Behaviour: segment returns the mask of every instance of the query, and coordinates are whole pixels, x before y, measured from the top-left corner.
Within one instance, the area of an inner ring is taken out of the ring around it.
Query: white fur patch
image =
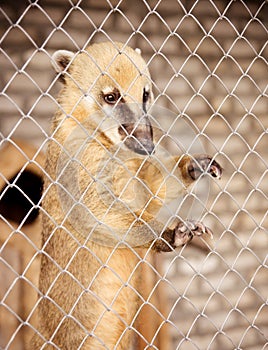
[[[147,92],[150,92],[150,88],[149,84],[146,84],[144,89],[146,93]]]
[[[113,92],[114,88],[115,87],[109,86],[108,86],[103,89],[102,90],[102,91],[105,95]]]
[[[105,107],[104,107],[102,112],[96,113],[91,114],[90,117],[98,127],[98,129],[102,131],[114,144],[117,144],[122,141],[118,131],[119,124],[113,116],[113,107],[107,106]],[[94,103],[93,101],[92,99],[92,103]]]
[[[75,53],[71,51],[65,50],[57,50],[52,56],[52,65],[58,74],[59,73],[60,73],[64,71],[64,70],[74,57],[75,55]]]
[[[113,127],[107,128],[106,126],[105,129],[105,133],[110,140],[116,145],[120,143],[121,142],[121,138],[118,131],[118,126],[117,128]],[[104,123],[106,124],[105,121]]]
[[[94,110],[93,108],[95,104],[96,103],[94,98],[90,95],[86,95],[83,97],[83,101],[86,108],[90,110]]]

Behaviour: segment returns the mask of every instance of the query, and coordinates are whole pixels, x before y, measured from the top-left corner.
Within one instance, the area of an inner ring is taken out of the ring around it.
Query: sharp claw
[[[188,172],[191,178],[194,180],[198,179],[201,175],[206,173],[218,179],[220,179],[222,174],[222,168],[219,163],[218,163],[209,156],[207,155],[198,155],[192,160],[191,160],[189,165],[188,166]]]
[[[213,234],[211,230],[207,227],[206,228],[206,232],[210,237],[210,239],[213,239]]]
[[[213,235],[212,231],[201,222],[196,222],[196,224],[197,236],[201,236],[203,234],[207,234],[209,235],[211,239],[213,239]]]
[[[212,164],[210,168],[210,174],[214,177],[218,179],[220,179],[222,174],[222,169],[219,164]]]
[[[199,223],[201,231],[203,232],[201,233],[206,233],[206,227],[203,223]]]
[[[195,222],[189,221],[188,222],[187,220],[186,225],[188,229],[188,230],[193,231],[195,231],[196,227],[196,226]]]
[[[196,236],[200,236],[206,232],[205,230],[205,226],[200,222],[197,222],[196,221],[195,226],[193,230],[194,231]]]
[[[187,231],[187,227],[186,226],[182,226],[181,228],[180,226],[180,232],[183,233]]]
[[[181,222],[179,223],[175,232],[174,246],[176,247],[181,246],[189,242],[193,237],[194,236],[201,236],[204,234],[208,234],[212,240],[213,234],[211,230],[205,226],[202,222],[189,220],[184,221],[186,222]]]

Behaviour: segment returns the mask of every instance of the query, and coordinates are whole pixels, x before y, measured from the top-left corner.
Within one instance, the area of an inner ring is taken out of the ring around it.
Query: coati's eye
[[[144,103],[148,102],[150,94],[150,92],[145,90],[144,88],[143,93],[143,103]]]
[[[121,102],[123,102],[123,100],[121,96],[120,91],[116,88],[113,89],[109,88],[105,88],[103,92],[103,98],[105,102],[111,105],[117,104],[116,103],[117,101],[122,100]]]
[[[117,94],[113,93],[109,93],[111,94],[107,94],[103,96],[105,102],[109,103],[111,105],[116,103],[118,99],[118,98]]]

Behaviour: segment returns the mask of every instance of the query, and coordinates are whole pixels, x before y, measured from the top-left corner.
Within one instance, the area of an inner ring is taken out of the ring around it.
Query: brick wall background
[[[164,287],[169,297],[166,318],[171,323],[172,349],[212,349],[223,350],[240,349],[255,350],[268,348],[268,314],[267,299],[268,195],[267,74],[268,5],[266,1],[194,1],[190,0],[134,1],[70,1],[42,0],[32,2],[0,0],[0,136],[2,144],[13,138],[23,139],[45,150],[50,118],[56,108],[54,98],[60,88],[50,64],[50,55],[59,48],[78,50],[91,42],[108,40],[128,42],[130,46],[140,48],[152,74],[156,102],[178,114],[193,127],[208,153],[216,154],[224,169],[224,175],[221,181],[212,185],[204,220],[215,232],[210,252],[206,253],[190,247],[166,255],[162,261],[160,282]],[[6,331],[2,329],[0,333],[0,348],[12,349],[12,341],[3,335]],[[2,269],[10,269],[11,261],[7,266],[7,252],[0,248]],[[2,308],[8,309],[6,299],[2,299]],[[0,293],[1,299],[6,291]],[[14,262],[13,270],[17,271]]]

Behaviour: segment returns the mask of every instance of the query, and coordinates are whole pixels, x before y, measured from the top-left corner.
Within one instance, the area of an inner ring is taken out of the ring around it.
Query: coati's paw
[[[190,176],[193,180],[197,180],[202,174],[206,174],[206,173],[212,176],[213,177],[220,179],[222,174],[222,167],[214,160],[210,156],[203,154],[199,155],[197,155],[193,158],[190,161],[188,167],[188,172]]]
[[[185,220],[187,221],[180,222],[175,229],[174,236],[174,244],[173,242],[174,247],[178,247],[184,245],[189,242],[190,242],[193,237],[196,236],[200,236],[204,234],[208,234],[212,239],[213,237],[212,231],[208,228],[201,222],[189,220]]]

